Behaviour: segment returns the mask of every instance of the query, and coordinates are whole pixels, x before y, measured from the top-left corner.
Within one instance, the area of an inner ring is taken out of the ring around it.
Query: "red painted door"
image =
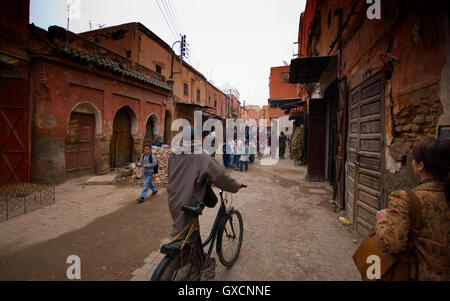
[[[28,118],[29,114],[28,84],[28,80],[24,79],[10,78],[0,78],[0,185],[4,184],[29,182],[29,154],[28,150],[29,136],[29,122]]]
[[[69,134],[66,140],[65,158],[66,166],[66,173],[72,173],[77,172],[77,175],[91,173],[95,172],[94,161],[94,154],[95,128],[94,130],[95,122],[95,115],[72,112],[69,124]]]

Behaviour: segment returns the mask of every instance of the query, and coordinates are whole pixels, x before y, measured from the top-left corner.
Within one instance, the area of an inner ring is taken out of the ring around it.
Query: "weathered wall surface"
[[[306,2],[305,10],[300,16],[299,28],[298,41],[299,41],[298,46],[298,53],[299,57],[303,57],[308,56],[308,49],[309,43],[308,43],[311,26],[316,12],[317,0],[311,0]]]
[[[444,19],[445,41],[445,64],[442,70],[440,82],[439,87],[439,92],[441,101],[443,108],[443,113],[440,118],[438,122],[438,126],[450,126],[450,5],[447,1],[447,6],[446,8],[447,14],[444,13]]]
[[[28,22],[29,24],[29,9],[30,5],[29,0],[18,0],[7,4],[3,1],[2,5],[2,9],[0,12],[0,36],[6,36],[0,40],[0,48],[4,51],[9,51],[9,53],[17,53],[17,55],[26,56],[23,50],[23,45],[22,43],[28,39],[29,29]],[[14,45],[15,43],[19,44]]]
[[[257,119],[258,117],[258,115],[259,107],[258,110],[252,109],[247,109],[248,118],[251,119]]]
[[[131,23],[125,25],[117,26],[96,30],[80,33],[80,36],[93,42],[122,56],[130,59],[131,61],[138,62],[139,54],[137,46],[137,38],[135,34],[136,23]],[[148,68],[154,70],[154,68]]]
[[[349,213],[353,216],[352,207],[356,208],[354,214],[374,224],[376,210],[387,205],[389,192],[400,189],[409,189],[418,184],[412,173],[412,149],[417,143],[427,137],[436,137],[437,126],[450,124],[450,74],[449,9],[447,1],[405,1],[401,0],[381,1],[381,19],[369,20],[365,14],[369,5],[365,1],[311,0],[307,4],[300,23],[299,44],[299,56],[316,56],[337,55],[339,59],[338,79],[346,78],[349,93],[379,72],[383,72],[384,76],[384,106],[381,110],[381,130],[384,134],[380,157],[384,159],[381,178],[383,185],[379,185],[375,182],[369,187],[379,201],[370,213],[364,211],[362,206],[347,193],[345,202]],[[308,85],[299,85],[297,93],[308,99],[304,92],[308,89]],[[346,186],[347,191],[352,190],[352,182],[347,179]],[[340,38],[339,24],[345,25]],[[349,13],[356,2],[355,14]],[[347,159],[347,171],[350,172],[349,164]]]
[[[183,63],[181,74],[174,74],[174,96],[179,99],[185,103],[192,103],[202,105],[206,105],[206,79],[202,76],[189,68]],[[187,84],[188,90],[187,96],[184,93],[184,84]],[[197,90],[201,91],[200,92],[200,100],[197,100]]]
[[[288,75],[290,70],[290,66],[282,66],[280,67],[272,67],[270,71],[270,82],[269,86],[270,90],[270,99],[274,99],[295,98],[297,95],[296,84],[290,84],[288,81],[288,76],[284,81],[282,78],[282,73],[286,73]]]
[[[167,78],[171,78],[172,51],[171,53],[169,45],[164,43],[163,46],[159,43],[151,38],[145,33],[141,31],[136,31],[135,33],[138,39],[136,46],[136,50],[138,53],[138,63],[143,65],[152,70],[156,70],[156,65],[159,65],[161,68],[161,74]],[[174,48],[178,49],[176,45]],[[174,64],[174,68],[176,68],[175,63]]]
[[[133,139],[133,159],[139,155],[146,129],[146,123],[149,117],[154,115],[159,122],[159,135],[164,133],[165,108],[163,103],[168,97],[138,83],[124,82],[118,78],[114,79],[105,72],[98,70],[94,73],[86,69],[86,67],[75,62],[63,61],[59,63],[41,60],[33,65],[32,80],[35,84],[33,94],[32,149],[32,181],[38,182],[57,183],[65,178],[65,158],[64,154],[65,144],[71,114],[74,110],[84,112],[80,107],[90,108],[95,116],[95,168],[97,173],[104,173],[109,171],[110,142],[112,133],[114,116],[119,109],[126,106],[132,111],[131,118],[132,123],[131,132]],[[43,96],[41,91],[48,92]]]
[[[437,84],[432,86],[418,91],[409,95],[411,101],[408,106],[402,106],[402,110],[396,111],[394,108],[394,142],[389,146],[390,153],[394,160],[404,162],[407,156],[411,151],[414,145],[426,137],[435,137],[437,121],[442,113],[442,107],[439,96]]]
[[[184,119],[188,120],[192,127],[193,125],[194,127],[194,114],[192,106],[186,104],[178,103],[180,104],[176,104],[175,111],[176,112],[175,119]],[[196,110],[200,110],[199,108]]]
[[[435,137],[437,124],[443,112],[443,106],[447,100],[443,96],[448,92],[448,85],[441,85],[446,74],[443,68],[445,61],[445,32],[446,4],[437,2],[411,1],[406,4],[401,1],[382,2],[382,20],[368,20],[364,14],[352,16],[343,32],[342,39],[342,53],[337,42],[331,54],[341,55],[340,75],[347,77],[350,90],[381,70],[385,71],[387,75],[385,102],[386,102],[385,119],[386,176],[385,196],[394,189],[414,186],[415,181],[408,171],[409,165],[408,156],[417,142],[427,137]],[[317,29],[313,25],[310,50],[317,55],[327,55],[332,42],[336,40],[339,17],[334,14],[334,8],[343,7],[343,22],[347,18],[352,6],[352,1],[337,1],[331,0],[320,3],[320,12],[315,15],[320,17],[320,34],[313,36]],[[365,12],[367,8],[365,4],[355,10]]]
[[[223,118],[225,118],[226,99],[226,95],[211,84],[207,82],[207,99],[208,97],[207,105],[213,108],[215,108],[215,110],[213,110],[214,114],[215,114]]]
[[[386,127],[386,137],[392,136],[392,142],[387,140],[387,150],[397,166],[386,165],[385,196],[393,190],[413,187],[417,182],[412,173],[410,165],[412,161],[411,154],[413,147],[420,141],[427,137],[436,137],[436,131],[438,120],[443,113],[442,100],[439,91],[440,82],[442,82],[441,74],[444,63],[445,36],[443,22],[442,5],[436,4],[423,3],[413,3],[408,15],[404,16],[405,12],[399,11],[399,21],[390,32],[384,43],[383,47],[390,48],[390,53],[394,59],[392,64],[393,70],[391,78],[392,88],[390,96],[392,107],[391,111],[392,127]]]

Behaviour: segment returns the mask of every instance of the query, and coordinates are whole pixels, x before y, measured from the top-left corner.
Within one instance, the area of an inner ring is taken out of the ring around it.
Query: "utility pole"
[[[186,41],[186,35],[181,35],[181,39],[178,41],[174,42],[174,43],[172,46],[172,51],[174,52],[173,47],[178,43],[180,43],[180,56],[179,54],[180,59],[180,63],[181,65],[184,57],[188,57],[189,52],[188,48],[189,44]],[[174,71],[173,73],[174,55],[172,55],[171,73],[171,77],[173,77]]]

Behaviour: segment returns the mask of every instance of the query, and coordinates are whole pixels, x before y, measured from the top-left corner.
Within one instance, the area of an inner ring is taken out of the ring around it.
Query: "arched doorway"
[[[154,136],[154,123],[152,118],[148,118],[146,126],[146,131],[145,136],[143,141],[143,145],[150,144],[151,146],[153,142],[155,137]]]
[[[133,119],[136,119],[133,111],[129,107],[125,106],[118,110],[114,118],[113,125],[113,131],[110,144],[110,165],[112,168],[117,167],[128,165],[132,160],[133,139],[131,134],[132,130],[132,123]]]
[[[172,116],[170,111],[168,110],[167,109],[165,113],[164,132],[164,143],[168,145],[171,145],[171,130]]]
[[[156,115],[153,114],[148,117],[146,125],[146,131],[145,136],[143,141],[143,145],[148,144],[153,145],[153,143],[155,139],[159,134],[159,123],[158,119]]]
[[[68,130],[65,142],[65,169],[68,176],[79,176],[96,172],[95,171],[95,134],[102,131],[101,124],[101,117],[99,111],[91,103],[81,103],[73,109],[70,115],[68,123]]]

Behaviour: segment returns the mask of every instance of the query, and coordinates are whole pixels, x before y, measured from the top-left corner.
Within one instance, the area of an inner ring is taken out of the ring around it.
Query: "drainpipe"
[[[335,10],[334,14],[337,15],[338,15],[339,21],[339,47],[338,66],[338,79],[342,78],[341,77],[341,67],[342,49],[342,34],[341,34],[343,29],[342,27],[342,23],[343,9],[341,8],[339,8]]]
[[[174,57],[174,53],[172,53],[171,69],[171,74],[170,78],[173,79],[173,71]]]
[[[180,41],[176,41],[172,46],[172,55],[171,70],[171,78],[173,78],[173,69],[174,59],[175,53],[173,49],[173,48],[177,43],[181,43]]]

